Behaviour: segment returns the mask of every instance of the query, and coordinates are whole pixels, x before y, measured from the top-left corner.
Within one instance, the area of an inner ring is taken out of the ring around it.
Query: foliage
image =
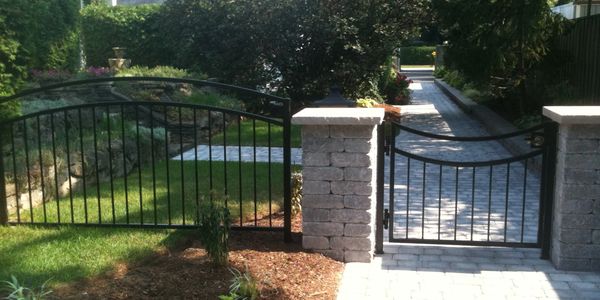
[[[230,286],[228,295],[219,296],[219,300],[254,300],[259,298],[259,292],[256,280],[250,275],[246,265],[246,269],[244,273],[242,273],[238,270],[234,268],[229,269],[233,276],[232,283]]]
[[[157,19],[160,5],[145,5],[117,6],[113,7],[100,3],[92,3],[81,10],[81,28],[87,65],[96,66],[107,66],[109,58],[114,57],[112,47],[126,47],[126,57],[132,59],[132,64],[153,66],[170,63],[170,58],[163,49],[168,46],[162,42],[163,38],[158,33],[159,24]]]
[[[387,78],[382,88],[382,93],[385,97],[387,104],[395,104],[393,105],[407,104],[409,100],[410,96],[410,91],[408,88],[412,81],[408,79],[406,75],[400,73],[392,68],[389,72],[386,78]]]
[[[190,95],[181,99],[185,102],[197,104],[224,108],[238,110],[243,110],[244,105],[241,101],[237,99],[220,93],[210,91],[198,90],[200,91],[195,91]]]
[[[231,222],[229,209],[222,204],[218,204],[211,201],[210,205],[206,205],[199,213],[199,227],[200,239],[208,254],[214,264],[223,266],[228,264],[228,255],[229,249],[228,244],[230,225]]]
[[[446,54],[448,65],[464,74],[468,80],[481,84],[490,84],[497,98],[512,99],[521,115],[528,109],[525,102],[538,96],[530,90],[528,81],[535,80],[535,74],[544,60],[552,52],[551,45],[555,38],[564,32],[566,22],[562,17],[551,12],[547,0],[532,0],[484,1],[474,2],[470,0],[434,0],[433,4],[450,45]]]
[[[259,298],[259,292],[256,280],[250,275],[246,265],[246,271],[243,273],[236,269],[232,268],[229,269],[233,276],[232,283],[230,286],[228,295],[219,296],[219,300],[253,300]]]
[[[36,0],[22,1],[0,0],[0,16],[5,16],[0,21],[0,27],[4,27],[13,33],[12,38],[19,43],[17,55],[27,68],[46,69],[62,69],[75,70],[79,64],[79,52],[78,25],[80,2],[76,0]]]
[[[446,67],[442,66],[438,67],[436,67],[433,73],[433,76],[437,78],[444,78],[448,72],[448,70]]]
[[[293,172],[291,176],[292,183],[291,186],[291,198],[292,216],[296,216],[297,214],[301,212],[302,192],[303,177],[301,172]]]
[[[356,103],[358,107],[369,108],[371,108],[380,103],[376,99],[370,98],[360,98],[358,99],[357,99]]]
[[[297,101],[304,102],[322,98],[333,83],[342,86],[347,97],[355,97],[372,88],[370,82],[377,79],[381,71],[380,67],[402,38],[407,36],[418,24],[424,13],[427,1],[416,0],[384,1],[358,1],[354,0],[334,1],[295,1],[291,0],[243,1],[173,0],[165,3],[161,22],[166,44],[174,45],[171,55],[176,56],[176,65],[189,67],[197,66],[223,81],[252,87],[267,86],[272,90],[286,95]]]
[[[16,277],[11,275],[11,281],[6,281],[0,282],[4,284],[4,290],[10,294],[4,299],[11,300],[42,300],[46,298],[52,291],[46,289],[47,281],[38,288],[29,288],[24,286],[18,281]]]
[[[412,47],[404,47],[400,48],[400,56],[402,65],[434,65],[434,57],[432,53],[437,49],[433,46],[414,46]]]
[[[192,76],[185,70],[169,66],[158,66],[150,68],[143,66],[134,66],[129,68],[119,70],[116,75],[118,77],[159,77],[182,78],[188,78]]]
[[[72,73],[66,70],[56,69],[40,70],[36,69],[32,69],[30,73],[32,73],[30,77],[32,81],[39,83],[40,85],[51,84],[69,80],[73,75]]]
[[[444,75],[443,79],[450,85],[458,89],[462,89],[466,82],[464,75],[460,72],[456,70],[448,70],[446,74]]]

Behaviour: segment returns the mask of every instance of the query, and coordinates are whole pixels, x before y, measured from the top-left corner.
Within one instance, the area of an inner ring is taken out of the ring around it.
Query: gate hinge
[[[389,211],[388,209],[384,209],[383,223],[384,229],[386,229],[387,230],[389,226],[389,220],[390,216]]]

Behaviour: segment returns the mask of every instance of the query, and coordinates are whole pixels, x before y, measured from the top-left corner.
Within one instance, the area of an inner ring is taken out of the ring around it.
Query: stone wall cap
[[[292,123],[300,125],[377,125],[383,122],[385,112],[383,108],[306,108],[292,116]]]
[[[561,124],[600,124],[600,106],[544,106],[543,109],[543,115]]]

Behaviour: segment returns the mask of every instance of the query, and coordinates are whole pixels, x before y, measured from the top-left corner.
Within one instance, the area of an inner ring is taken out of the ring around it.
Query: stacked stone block
[[[303,146],[303,248],[316,250],[341,261],[370,261],[372,255],[375,211],[375,173],[373,169],[376,164],[376,127],[349,125],[323,126],[303,126],[302,134]]]
[[[579,270],[600,270],[600,127],[596,125],[565,125],[559,127],[555,201],[553,227],[553,238],[551,248],[552,259],[558,269]]]
[[[383,119],[383,110],[376,112],[378,116],[366,122],[358,117],[367,109],[343,109],[325,117],[319,117],[325,109],[308,109],[304,118],[294,117],[293,122],[302,125],[303,173],[303,194],[302,205],[303,227],[303,247],[345,262],[369,262],[372,258],[374,247],[376,194],[377,126]],[[337,113],[341,119],[335,119]]]

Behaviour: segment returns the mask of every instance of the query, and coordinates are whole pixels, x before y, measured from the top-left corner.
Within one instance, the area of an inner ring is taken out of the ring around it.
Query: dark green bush
[[[117,6],[113,7],[102,4],[92,4],[85,7],[81,12],[81,27],[87,66],[108,66],[108,58],[114,57],[112,47],[126,47],[125,56],[131,59],[133,64],[149,66],[166,65],[170,63],[170,57],[163,55],[165,46],[162,39],[158,33],[159,24],[158,19],[160,5],[154,5]]]
[[[431,54],[437,49],[433,46],[415,46],[411,47],[403,47],[400,49],[401,65],[434,65],[434,56]]]
[[[215,203],[211,203],[203,206],[199,212],[199,227],[200,239],[208,255],[214,264],[223,266],[228,264],[228,258],[229,248],[228,244],[230,225],[231,222],[229,210],[222,204]]]

